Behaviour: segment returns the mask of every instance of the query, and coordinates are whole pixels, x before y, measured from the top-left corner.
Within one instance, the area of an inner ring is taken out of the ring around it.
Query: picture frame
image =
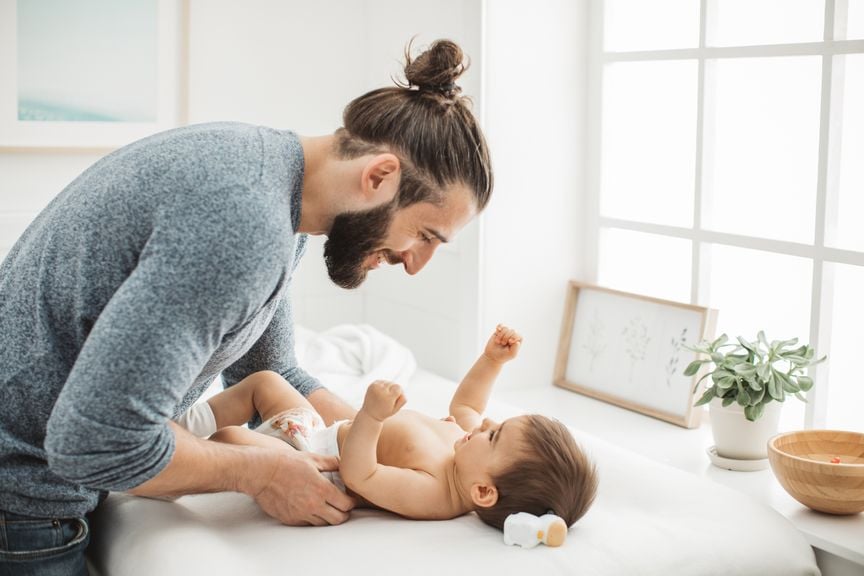
[[[684,369],[698,354],[684,348],[713,337],[718,311],[709,308],[615,290],[587,283],[570,281],[568,289],[554,374],[554,385],[687,428],[698,427],[701,411],[693,407],[697,392],[694,387],[702,371],[691,377],[683,376]]]
[[[155,6],[155,20],[147,17],[141,25],[135,17],[122,12],[125,3],[109,3],[113,12],[102,14],[83,13],[79,16],[86,20],[99,20],[99,26],[111,33],[112,15],[127,27],[140,26],[140,58],[134,60],[138,67],[124,60],[132,40],[102,41],[115,49],[91,45],[89,41],[94,35],[87,37],[87,46],[75,51],[76,62],[84,72],[79,76],[64,69],[62,62],[69,38],[31,24],[40,16],[33,3],[21,4],[26,0],[0,0],[0,149],[69,148],[114,149],[151,134],[185,124],[188,0],[151,0]],[[42,105],[26,108],[23,89],[67,103],[77,98],[79,108]],[[83,115],[79,112],[81,102],[97,108],[128,111],[114,116]],[[71,11],[74,4],[56,0],[62,9]],[[134,74],[139,71],[147,74],[137,83]],[[86,86],[86,78],[98,78],[99,82]],[[57,30],[59,23],[46,17]],[[19,27],[26,28],[19,39]],[[43,46],[55,40],[57,46]],[[75,29],[70,24],[59,29]],[[142,99],[145,104],[131,107]],[[135,98],[135,103],[123,102]]]

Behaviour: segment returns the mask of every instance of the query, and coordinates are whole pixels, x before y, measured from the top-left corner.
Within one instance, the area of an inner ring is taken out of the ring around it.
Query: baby
[[[307,401],[275,372],[257,373],[194,409],[205,412],[211,411],[217,431],[212,440],[242,444],[267,444],[273,435],[299,448],[340,456],[339,474],[347,490],[362,505],[384,509],[412,519],[449,519],[473,511],[489,524],[502,530],[507,516],[521,511],[539,516],[552,512],[571,526],[589,509],[596,493],[596,471],[563,424],[539,415],[518,416],[499,423],[482,417],[490,392],[503,364],[516,356],[523,340],[514,330],[499,325],[480,356],[458,387],[449,406],[450,415],[442,421],[411,410],[401,410],[406,400],[399,384],[379,380],[369,385],[363,405],[352,421],[342,421],[326,427]],[[255,432],[235,425],[247,421],[255,408],[265,421]]]

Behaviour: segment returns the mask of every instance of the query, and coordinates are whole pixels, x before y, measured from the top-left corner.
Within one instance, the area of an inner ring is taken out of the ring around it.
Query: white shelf
[[[720,469],[710,463],[706,450],[713,442],[707,414],[703,415],[701,427],[689,430],[637,413],[550,385],[542,388],[503,389],[495,392],[496,399],[558,419],[574,428],[587,432],[604,440],[657,461],[711,480],[741,492],[756,500],[767,504],[786,517],[803,533],[813,547],[861,566],[864,572],[864,513],[852,516],[836,516],[813,511],[794,500],[779,484],[770,469],[753,472],[742,472]]]

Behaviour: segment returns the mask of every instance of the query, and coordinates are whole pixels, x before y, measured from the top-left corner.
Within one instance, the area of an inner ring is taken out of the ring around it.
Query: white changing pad
[[[612,576],[721,576],[802,576],[819,574],[811,548],[793,525],[772,509],[737,492],[655,462],[574,430],[578,439],[596,461],[600,476],[599,495],[591,511],[572,528],[563,547],[524,549],[503,545],[502,534],[471,515],[448,521],[410,521],[379,511],[357,510],[344,525],[320,528],[283,526],[261,512],[250,498],[234,493],[188,496],[171,503],[114,494],[94,514],[91,561],[103,576],[280,575],[292,573],[335,574],[482,574]],[[455,384],[419,369],[408,386],[408,407],[444,416]],[[492,403],[490,415],[501,418],[522,413],[515,407]]]

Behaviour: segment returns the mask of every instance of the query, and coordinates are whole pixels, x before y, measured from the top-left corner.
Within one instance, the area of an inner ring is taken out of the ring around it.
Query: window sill
[[[834,516],[813,511],[803,506],[786,493],[769,469],[753,472],[742,472],[720,469],[710,463],[706,450],[713,442],[707,413],[703,413],[702,424],[697,428],[689,430],[637,413],[553,386],[538,388],[524,388],[500,390],[496,395],[498,399],[521,408],[554,417],[567,424],[646,457],[732,488],[769,505],[789,519],[805,536],[814,549],[840,558],[843,564],[852,564],[857,569],[864,567],[864,513],[853,516]]]

